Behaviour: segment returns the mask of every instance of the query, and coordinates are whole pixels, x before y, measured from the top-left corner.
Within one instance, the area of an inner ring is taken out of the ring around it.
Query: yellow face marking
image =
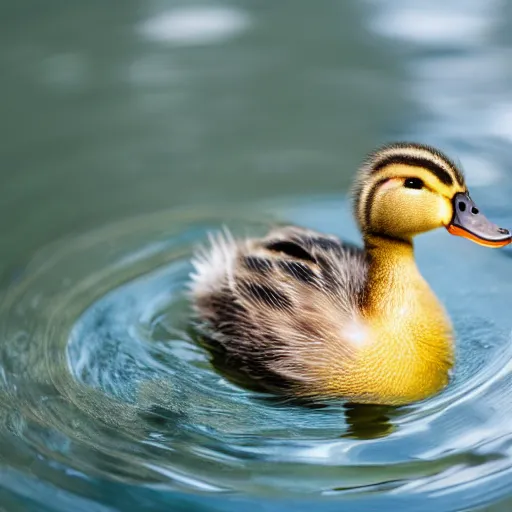
[[[371,216],[367,212],[371,212],[373,204],[368,204],[369,202],[374,203],[378,201],[382,198],[381,193],[391,189],[401,187],[407,178],[416,178],[421,179],[424,184],[424,188],[430,192],[448,199],[442,209],[439,220],[440,225],[444,225],[450,220],[452,215],[451,199],[457,192],[466,192],[466,188],[459,185],[455,179],[453,185],[447,185],[441,181],[429,170],[421,167],[404,164],[391,164],[374,174],[363,189],[359,203],[358,215],[360,219],[364,220],[364,224],[368,230],[367,224]]]

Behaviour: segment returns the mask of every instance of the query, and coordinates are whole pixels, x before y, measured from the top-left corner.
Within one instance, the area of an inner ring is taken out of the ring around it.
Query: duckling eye
[[[424,186],[424,182],[419,178],[406,178],[404,182],[404,187],[412,189],[422,189]]]

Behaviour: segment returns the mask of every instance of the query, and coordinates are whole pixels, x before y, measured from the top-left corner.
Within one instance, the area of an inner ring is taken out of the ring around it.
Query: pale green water
[[[308,409],[263,397],[232,385],[212,369],[207,355],[187,331],[187,304],[183,295],[193,246],[205,239],[207,230],[226,223],[241,233],[257,231],[270,222],[288,220],[358,240],[345,195],[355,168],[368,150],[384,141],[402,137],[438,145],[463,162],[475,202],[497,223],[512,228],[510,153],[512,118],[508,34],[512,19],[508,4],[497,2],[374,2],[161,2],[53,2],[25,2],[0,7],[1,118],[0,217],[1,247],[0,282],[0,510],[233,510],[297,511],[306,510],[509,510],[512,497],[511,306],[510,249],[491,251],[438,232],[418,241],[418,263],[452,315],[457,333],[458,362],[449,389],[424,403],[399,409],[345,410],[343,404]]]

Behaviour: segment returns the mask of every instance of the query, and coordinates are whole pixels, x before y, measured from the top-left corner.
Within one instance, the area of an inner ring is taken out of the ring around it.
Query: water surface
[[[497,224],[512,227],[511,181],[508,158],[512,136],[508,29],[512,20],[505,3],[497,2],[305,2],[125,2],[115,9],[98,2],[67,4],[53,0],[42,5],[28,1],[1,7],[2,118],[0,312],[0,506],[7,510],[89,511],[132,510],[378,510],[508,510],[512,496],[511,321],[510,250],[487,250],[441,232],[425,235],[416,243],[419,266],[452,315],[457,335],[457,364],[449,388],[425,402],[401,408],[347,407],[341,402],[305,407],[238,387],[216,371],[190,331],[185,290],[193,248],[205,240],[207,232],[227,223],[237,234],[259,233],[275,222],[294,222],[359,241],[346,194],[354,170],[367,151],[386,140],[404,137],[438,145],[462,162],[475,201]]]

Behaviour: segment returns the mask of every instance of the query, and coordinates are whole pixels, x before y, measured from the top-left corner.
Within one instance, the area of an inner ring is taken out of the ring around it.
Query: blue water
[[[446,1],[282,2],[265,5],[252,2],[208,2],[191,6],[176,1],[128,2],[116,9],[92,2],[68,7],[51,0],[44,8],[29,1],[3,8],[0,54],[5,76],[0,85],[4,98],[2,136],[5,147],[0,168],[0,230],[2,238],[0,269],[0,510],[84,511],[224,511],[509,510],[512,505],[512,316],[512,249],[485,249],[440,230],[417,238],[417,263],[451,315],[456,330],[457,362],[448,388],[422,403],[399,408],[351,406],[338,402],[303,405],[240,388],[215,369],[190,328],[186,290],[192,250],[204,241],[208,231],[226,225],[239,235],[262,233],[272,223],[293,222],[359,242],[346,190],[364,154],[383,141],[405,138],[438,145],[462,163],[475,204],[495,223],[512,229],[510,150],[512,139],[512,100],[508,67],[512,14],[505,3],[493,1]]]
[[[17,500],[21,494],[44,506],[56,486],[63,491],[48,510],[62,510],[77,497],[128,511],[145,505],[156,511],[171,503],[193,503],[205,510],[237,510],[241,503],[266,504],[265,510],[301,510],[300,500],[315,502],[315,510],[330,510],[350,500],[350,509],[422,502],[425,506],[453,510],[491,502],[509,494],[512,465],[512,409],[508,395],[512,352],[510,337],[512,321],[506,313],[511,290],[507,280],[511,251],[488,250],[441,232],[422,237],[416,245],[420,267],[447,306],[456,325],[458,359],[450,387],[423,403],[395,409],[366,407],[347,412],[342,402],[317,408],[303,407],[236,387],[210,366],[208,354],[195,342],[188,328],[187,281],[192,247],[204,240],[207,230],[219,224],[219,219],[188,211],[170,211],[115,224],[81,237],[65,240],[41,253],[11,287],[3,306],[10,313],[3,323],[4,434],[10,460],[21,460],[2,475],[2,483]],[[265,205],[267,219],[289,220],[357,240],[357,233],[344,198],[327,197]],[[234,230],[262,230],[247,210],[234,221],[223,217]],[[512,215],[484,202],[491,217],[512,226]],[[29,474],[23,471],[23,458],[32,460]],[[21,318],[32,320],[20,330]],[[85,500],[83,509],[94,510]]]

